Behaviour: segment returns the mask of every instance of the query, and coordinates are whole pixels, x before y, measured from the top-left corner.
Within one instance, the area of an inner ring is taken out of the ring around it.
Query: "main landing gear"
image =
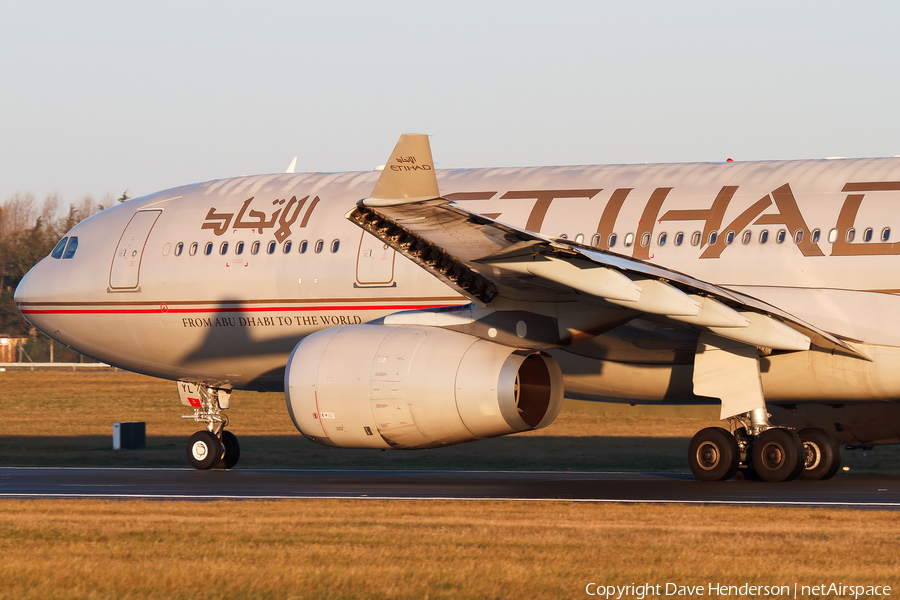
[[[770,354],[771,350],[720,337],[707,332],[701,332],[698,337],[697,350],[694,361],[693,385],[695,395],[721,399],[720,419],[728,419],[730,430],[718,427],[703,429],[692,438],[688,454],[689,467],[697,478],[704,481],[726,480],[741,472],[745,479],[760,479],[772,482],[788,481],[796,478],[818,480],[832,478],[840,467],[840,449],[832,435],[821,429],[809,427],[798,432],[770,424],[761,382],[760,356]]]
[[[221,412],[223,408],[220,403],[218,390],[201,385],[196,387],[196,392],[199,398],[193,398],[194,413],[190,415],[183,415],[183,418],[206,423],[206,429],[194,433],[188,440],[186,452],[188,463],[196,469],[231,469],[238,463],[240,456],[240,445],[236,436],[224,429],[228,422],[227,417]]]
[[[768,424],[768,414],[758,409],[729,419],[731,431],[718,427],[712,427],[701,430],[692,438],[688,453],[689,466],[696,477],[703,481],[716,481],[729,479],[741,471],[746,479],[760,479],[771,482],[789,481],[798,478],[808,480],[822,480],[832,478],[840,467],[840,449],[833,436],[819,428],[807,428],[798,432]]]

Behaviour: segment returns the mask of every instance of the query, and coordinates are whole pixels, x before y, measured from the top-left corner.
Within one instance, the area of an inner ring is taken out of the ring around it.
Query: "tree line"
[[[34,338],[37,334],[19,314],[15,307],[14,294],[17,285],[31,268],[50,253],[60,239],[76,224],[116,202],[108,194],[99,201],[89,195],[65,207],[62,198],[57,194],[48,195],[42,202],[38,202],[32,193],[17,193],[0,203],[0,335]],[[126,191],[117,201],[122,202],[129,199]]]

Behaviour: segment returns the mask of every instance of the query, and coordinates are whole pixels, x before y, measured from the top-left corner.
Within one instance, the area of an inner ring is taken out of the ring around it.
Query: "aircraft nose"
[[[37,273],[39,265],[36,265],[21,279],[14,292],[14,301],[17,309],[23,317],[33,325],[41,329],[40,325],[34,321],[36,316],[34,311],[48,296],[47,284],[41,278]]]
[[[33,266],[20,281],[14,293],[14,301],[18,309],[28,320],[33,322],[31,315],[37,314],[36,309],[51,302],[58,302],[73,291],[73,286],[78,287],[78,281],[82,279],[83,274],[77,268],[77,260],[74,260],[78,249],[78,236],[71,233],[61,239],[50,254]]]
[[[30,283],[34,280],[31,276],[34,269],[32,269],[21,279],[14,292],[14,301],[18,307],[20,303],[31,301],[34,296],[34,286]]]

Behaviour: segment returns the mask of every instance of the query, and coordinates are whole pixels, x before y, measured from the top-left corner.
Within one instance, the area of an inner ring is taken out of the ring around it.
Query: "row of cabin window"
[[[273,240],[268,242],[266,249],[266,254],[274,254],[277,247],[277,242]],[[229,247],[229,241],[224,241],[220,244],[218,252],[221,256],[227,254]],[[255,255],[259,253],[261,246],[260,241],[254,241],[250,247],[250,254]],[[241,255],[245,248],[245,244],[242,240],[235,244],[234,251],[235,255]],[[322,252],[324,248],[324,241],[320,239],[314,243],[314,252],[318,254]],[[212,242],[207,242],[203,250],[203,254],[208,256],[212,254],[214,246]],[[188,249],[188,254],[192,256],[196,254],[199,248],[198,242],[193,242]],[[336,239],[331,242],[330,248],[331,253],[335,253],[339,250],[340,244],[340,240]],[[289,240],[283,243],[282,252],[286,254],[290,253],[293,243]],[[180,242],[175,246],[174,255],[179,256],[184,252],[184,243]],[[308,244],[307,240],[303,240],[298,245],[300,254],[304,254],[308,249]]]
[[[775,242],[781,245],[787,238],[788,230],[782,229],[775,234]],[[723,236],[723,241],[727,246],[734,242],[736,235],[735,231],[729,230]],[[693,247],[700,245],[702,235],[700,231],[695,231],[691,236],[690,243]],[[678,247],[683,244],[685,237],[685,232],[679,232],[674,235],[673,244]],[[794,232],[792,238],[795,244],[802,243],[804,236],[804,232],[801,228]],[[867,228],[863,231],[862,238],[864,242],[872,241],[874,234],[873,228]],[[639,242],[642,247],[650,246],[651,236],[650,232],[644,232]],[[810,235],[811,242],[816,243],[820,242],[821,233],[820,229],[813,229]],[[769,230],[761,230],[757,241],[761,244],[767,243],[769,236]],[[831,244],[837,241],[839,233],[837,227],[829,231],[828,240]],[[634,242],[634,233],[627,233],[623,241],[624,247],[631,247]],[[716,230],[709,234],[707,241],[709,245],[715,245],[720,235]],[[855,240],[856,228],[851,228],[846,231],[845,240],[849,243]],[[750,243],[752,239],[752,233],[745,230],[741,236],[741,243],[745,245]],[[881,242],[889,241],[891,229],[885,226],[880,235]],[[664,232],[659,234],[657,246],[665,246],[669,235]],[[607,240],[608,247],[613,248],[617,242],[617,234],[611,233]],[[601,234],[595,234],[590,244],[595,247],[599,247],[601,240]],[[579,233],[573,240],[577,243],[583,243],[584,235]],[[567,234],[561,234],[560,239],[568,239]]]

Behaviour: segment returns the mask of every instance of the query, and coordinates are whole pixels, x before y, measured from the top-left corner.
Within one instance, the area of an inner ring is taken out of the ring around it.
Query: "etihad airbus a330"
[[[576,399],[637,403],[720,403],[724,427],[704,428],[690,442],[688,465],[700,480],[730,479],[739,469],[769,481],[830,478],[840,468],[840,444],[885,444],[900,439],[900,158],[763,162],[435,170],[427,136],[404,135],[384,167],[373,172],[262,175],[221,180],[166,190],[110,208],[77,225],[20,283],[14,299],[25,318],[49,336],[86,355],[138,373],[176,380],[182,402],[195,408],[190,418],[207,425],[188,441],[187,458],[195,468],[231,468],[241,455],[237,438],[225,428],[232,389],[284,390],[290,417],[303,436],[324,445],[359,448],[431,448],[545,427],[557,416],[564,395]]]

